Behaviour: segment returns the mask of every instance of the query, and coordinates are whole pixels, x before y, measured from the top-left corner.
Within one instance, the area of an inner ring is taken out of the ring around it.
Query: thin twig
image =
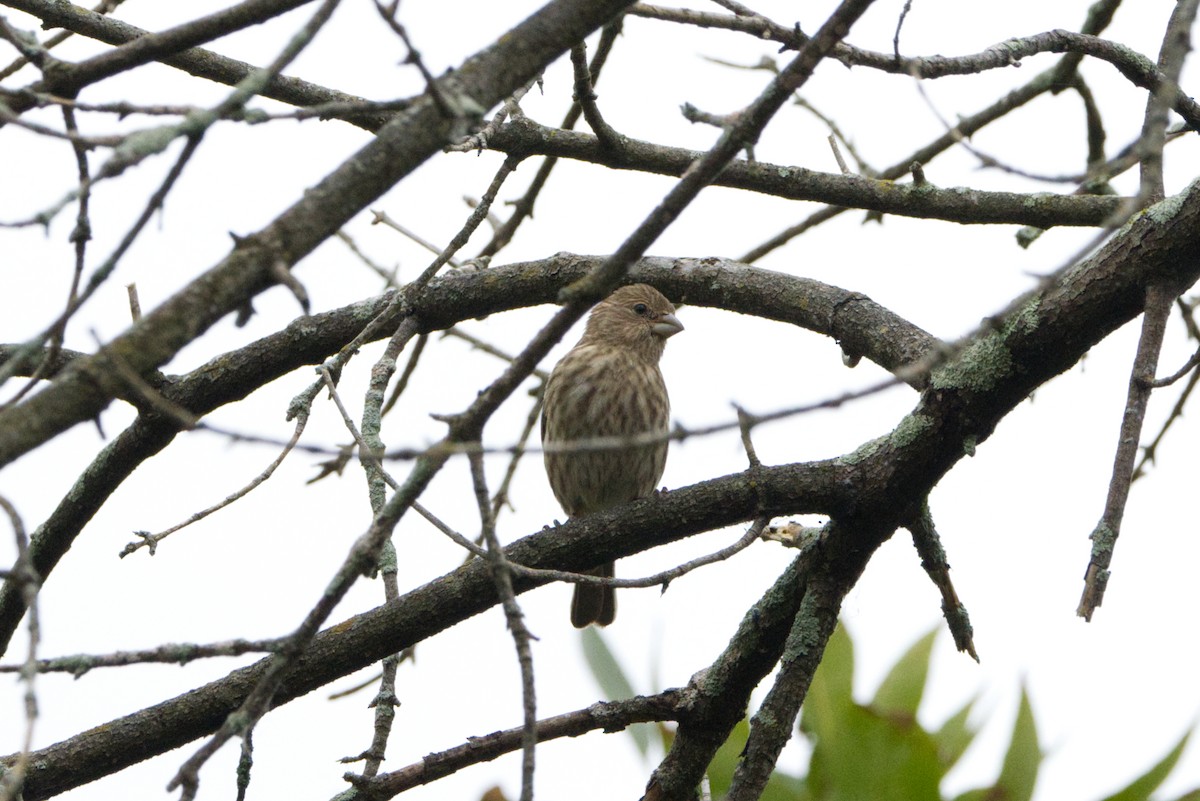
[[[514,641],[521,673],[524,722],[522,737],[522,772],[521,801],[533,801],[533,789],[537,735],[536,694],[532,653],[530,642],[535,638],[525,625],[523,613],[517,601],[512,582],[513,572],[496,534],[484,468],[482,455],[475,454],[470,457],[471,472],[477,505],[480,512],[483,538],[487,545],[487,559],[506,620]]]
[[[596,102],[597,96],[594,91],[592,79],[589,69],[585,45],[581,42],[571,49],[570,57],[574,75],[574,88],[573,101],[579,105],[588,124],[604,148],[616,148],[620,146],[621,140],[620,134],[605,121]]]
[[[72,36],[74,32],[67,30],[62,30],[47,39],[41,45],[42,51],[49,51]],[[27,58],[22,57],[15,60],[5,68],[0,70],[0,80],[6,79],[30,62]],[[89,10],[93,13],[105,15],[116,9],[123,0],[104,0]]]
[[[1114,547],[1119,534],[1134,470],[1138,444],[1164,338],[1166,323],[1179,291],[1163,282],[1154,282],[1147,287],[1142,331],[1133,368],[1104,512],[1092,534],[1093,547],[1085,577],[1085,587],[1076,613],[1089,622],[1096,608],[1102,604]],[[1160,50],[1158,68],[1164,76],[1162,83],[1147,101],[1140,146],[1141,178],[1136,211],[1163,198],[1162,153],[1171,101],[1178,90],[1177,82],[1190,46],[1190,32],[1200,4],[1200,0],[1179,0],[1172,14]]]
[[[416,370],[429,338],[429,334],[419,334],[402,372],[386,402],[380,412],[380,416],[386,416],[393,408],[408,386],[412,376]]]
[[[520,155],[509,155],[503,162],[477,204],[459,231],[415,281],[417,285],[422,286],[432,279],[441,268],[464,246],[481,223],[486,219],[491,206],[504,182],[520,164],[524,157]]]
[[[91,196],[91,179],[86,147],[76,140],[72,140],[78,176],[79,190],[79,200],[75,226],[69,238],[75,247],[74,269],[67,297],[67,310],[77,302],[79,288],[85,264],[87,243],[91,240],[91,225],[89,216]],[[15,405],[48,373],[49,366],[57,362],[63,345],[66,325],[69,318],[64,311],[62,325],[51,331],[44,357],[26,384],[7,401],[7,405]],[[64,122],[68,132],[78,134],[77,120],[73,111],[68,108],[63,108]]]
[[[523,747],[527,729],[523,726],[470,738],[466,743],[440,752],[432,753],[413,764],[370,780],[364,780],[352,774],[344,776],[365,798],[374,799],[390,798],[410,788],[430,783],[458,771],[467,766],[494,759]],[[536,723],[536,738],[543,742],[565,737],[575,737],[595,730],[618,731],[637,723],[675,720],[685,707],[692,690],[671,689],[654,696],[641,696],[619,701],[598,702],[586,708],[544,719]]]
[[[442,331],[442,337],[454,337],[462,340],[470,344],[472,348],[496,357],[511,364],[515,357],[494,345],[483,340],[457,326]],[[548,379],[548,372],[539,368],[532,371],[531,375],[543,382]]]
[[[576,584],[588,584],[610,586],[617,588],[642,588],[659,587],[665,592],[671,582],[701,567],[727,560],[748,547],[761,538],[769,518],[761,518],[756,520],[738,540],[726,547],[647,577],[627,579],[595,576],[590,574],[527,567],[517,563],[509,562],[511,570],[515,574],[530,578]]]
[[[804,109],[814,116],[827,126],[838,144],[831,142],[843,173],[847,175],[850,171],[846,169],[840,157],[840,152],[843,148],[856,163],[856,173],[869,177],[877,177],[879,173],[868,164],[853,142],[833,119],[823,113],[803,97],[797,95],[793,102],[798,106]]]
[[[393,461],[410,461],[432,456],[469,455],[474,453],[500,454],[597,451],[679,441],[740,429],[743,423],[735,420],[688,428],[677,421],[670,431],[617,436],[601,436],[541,445],[537,443],[485,446],[477,442],[461,442],[444,440],[428,447],[394,447],[379,455],[381,459]],[[931,370],[948,361],[970,343],[976,331],[956,343],[946,344],[926,358],[895,370],[893,376],[862,388],[817,401],[762,413],[748,413],[750,428],[814,411],[839,408],[844,405],[917,380],[929,374]],[[195,430],[227,437],[235,441],[280,446],[285,444],[280,440],[255,433],[231,431],[201,422]],[[316,445],[296,444],[297,451],[342,458],[342,449]]]
[[[0,777],[0,801],[20,800],[23,782],[29,768],[38,712],[36,689],[36,679],[39,669],[37,654],[40,641],[40,619],[37,601],[41,580],[31,559],[28,537],[21,517],[15,506],[6,497],[0,496],[0,508],[7,516],[13,531],[18,556],[6,580],[19,581],[25,606],[29,636],[26,658],[17,669],[25,686],[24,699],[25,727],[20,751],[15,761],[7,766]]]
[[[879,173],[878,178],[893,181],[907,174],[912,163],[929,164],[935,156],[945,151],[958,142],[1026,104],[1047,91],[1054,92],[1065,82],[1070,82],[1082,56],[1078,53],[1068,53],[1053,67],[1037,75],[1025,85],[1011,92],[977,113],[961,119],[953,129]],[[752,249],[738,260],[753,263],[798,236],[838,216],[848,209],[830,205],[815,212],[799,223],[783,231]],[[1084,33],[1097,35],[1108,25],[1119,0],[1094,5],[1082,29]],[[636,13],[646,6],[639,4],[630,13]],[[791,33],[784,28],[779,33],[791,37]],[[902,60],[896,60],[893,54],[897,69]],[[758,35],[763,35],[765,31],[754,31]]]
[[[893,53],[896,60],[900,60],[901,56],[900,51],[900,36],[903,26],[912,7],[912,0],[906,0],[905,4],[898,18],[893,40]]]
[[[826,137],[840,170],[843,175],[849,175],[851,174],[848,166],[839,149],[837,139],[833,133]]]
[[[513,204],[513,213],[493,234],[492,239],[479,251],[479,257],[492,257],[510,242],[523,221],[532,217],[534,204],[558,160],[556,157],[547,157],[541,164],[523,196]],[[601,70],[621,29],[621,17],[603,29],[589,68],[593,89],[598,79]],[[574,102],[559,127],[564,130],[573,129],[582,112],[581,106]]]
[[[139,400],[155,412],[176,422],[181,429],[190,430],[195,429],[199,420],[190,411],[166,398],[163,394],[153,387],[128,364],[118,351],[105,346],[93,328],[90,332],[98,347],[98,354],[104,358],[103,367],[108,374],[118,376],[124,383],[131,397]]]
[[[393,0],[386,6],[379,0],[374,0],[377,11],[393,31],[402,41],[408,52],[403,63],[411,64],[417,68],[425,82],[427,91],[445,118],[455,117],[455,110],[451,103],[445,96],[432,73],[426,66],[421,56],[409,37],[406,29],[395,17],[399,7],[399,0]]]
[[[1195,0],[1179,0],[1173,10],[1160,48],[1157,67],[1163,78],[1158,88],[1150,94],[1147,103],[1139,148],[1141,175],[1141,184],[1139,195],[1147,205],[1162,199],[1165,195],[1162,156],[1169,114],[1173,99],[1180,91],[1178,83],[1186,57],[1191,49],[1191,32],[1199,3]]]
[[[1149,383],[1153,378],[1165,331],[1165,324],[1176,296],[1173,291],[1159,284],[1151,284],[1147,289],[1142,331],[1129,383],[1127,400],[1119,435],[1106,504],[1101,518],[1090,536],[1093,543],[1091,556],[1085,576],[1085,588],[1076,613],[1089,622],[1096,608],[1101,605],[1109,576],[1109,567],[1126,505],[1140,436],[1151,389]]]
[[[521,87],[505,100],[493,117],[475,131],[444,147],[445,152],[479,152],[488,147],[488,142],[510,117],[516,119],[524,116],[519,105],[521,99],[536,85],[540,85],[542,80],[540,76]]]
[[[751,430],[756,421],[754,416],[738,405],[734,404],[737,416],[743,447],[746,453],[750,468],[756,468],[761,467],[761,463],[753,445],[751,437]]]
[[[377,455],[384,447],[381,435],[384,401],[387,385],[395,370],[396,358],[409,339],[404,333],[389,339],[388,345],[372,371],[363,406],[361,435],[356,431],[332,384],[332,377],[327,371],[323,375],[349,429],[359,444],[359,455],[366,479],[372,515],[378,514],[385,506],[387,485],[395,487],[396,483],[384,468]],[[372,739],[368,749],[360,756],[365,760],[363,776],[373,776],[377,774],[385,757],[387,744],[394,724],[397,705],[396,678],[402,655],[393,653],[383,659],[379,688],[371,705],[375,711]],[[394,541],[389,537],[381,546],[378,568],[384,588],[385,603],[399,598],[397,575],[398,559]],[[410,366],[415,366],[415,360],[410,359]]]
[[[154,534],[144,531],[135,531],[138,541],[127,543],[118,556],[123,558],[146,546],[151,556],[155,554],[158,543],[175,532],[201,520],[231,505],[268,480],[296,446],[305,428],[308,418],[307,410],[297,416],[292,436],[284,446],[279,455],[261,472],[247,484],[228,496],[224,500],[190,516],[185,520],[160,532]]]
[[[384,211],[372,209],[372,225],[382,224],[394,230],[436,255],[440,255],[443,250],[393,219]],[[451,257],[447,262],[453,267],[457,268],[462,265]]]
[[[342,596],[332,589],[289,638],[286,646],[272,658],[272,667],[250,693],[238,710],[228,716],[218,731],[181,766],[168,785],[168,790],[181,789],[181,801],[193,801],[198,790],[200,769],[223,744],[235,735],[244,736],[270,708],[271,700],[295,658],[303,650]],[[213,111],[220,113],[243,105],[275,76],[279,74],[312,40],[339,4],[341,0],[326,0],[266,69],[257,71],[240,84],[236,90]],[[189,136],[189,142],[198,140],[197,136]]]
[[[24,355],[34,352],[66,325],[69,320],[100,287],[115,270],[119,262],[148,222],[161,207],[165,199],[198,147],[201,140],[197,137],[190,137],[179,156],[139,216],[106,260],[95,269],[83,290],[55,321],[38,335],[26,342],[20,354],[5,365],[0,365],[0,385],[10,377],[13,370],[22,363]]]
[[[358,246],[352,237],[343,230],[339,230],[336,235],[362,263],[384,280],[386,288],[399,288],[399,284],[396,279],[396,268],[388,270],[368,257]]]
[[[38,673],[62,672],[71,674],[77,680],[96,668],[120,667],[136,664],[163,664],[184,665],[196,660],[219,657],[239,656],[248,653],[272,653],[282,644],[282,639],[250,640],[236,639],[227,641],[205,644],[188,643],[164,644],[152,649],[133,651],[122,651],[106,654],[81,654],[38,660],[36,664]],[[12,665],[0,665],[0,673],[8,673],[22,670],[24,666]]]
[[[544,383],[534,393],[536,397],[534,402],[531,406],[521,433],[518,439],[500,484],[493,496],[492,503],[493,515],[497,516],[502,508],[508,506],[511,510],[510,491],[511,485],[521,460],[527,450],[527,445],[540,418],[543,405],[543,397]]]
[[[1142,455],[1131,477],[1131,483],[1137,480],[1143,476],[1147,465],[1155,461],[1158,449],[1174,422],[1182,417],[1183,410],[1200,380],[1200,371],[1193,370],[1186,385],[1180,394],[1158,433],[1151,442],[1142,448]],[[1158,387],[1158,381],[1153,385]]]

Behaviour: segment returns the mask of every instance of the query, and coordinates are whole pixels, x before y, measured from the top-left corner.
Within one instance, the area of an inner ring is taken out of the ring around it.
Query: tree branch
[[[62,26],[77,30],[86,26],[88,35],[101,32],[119,32],[120,42],[111,41],[115,36],[104,40],[118,45],[114,50],[71,65],[60,61],[27,91],[34,93],[50,93],[74,97],[83,87],[150,62],[169,59],[200,44],[267,21],[314,0],[247,0],[219,12],[195,19],[159,33],[150,33],[65,3],[51,3],[44,0],[4,0],[3,4],[41,18],[46,27]],[[19,94],[10,105],[14,112],[21,113],[37,105],[30,94]]]
[[[726,797],[730,801],[757,801],[771,776],[783,748],[791,738],[799,711],[828,641],[836,626],[842,600],[857,578],[857,573],[853,579],[827,582],[818,577],[810,580],[781,656],[780,668],[771,689],[750,722],[750,732]],[[837,537],[836,523],[828,534]]]
[[[838,534],[822,541],[820,576],[838,586],[853,579],[875,548],[913,514],[932,486],[975,445],[985,442],[999,421],[1041,384],[1075,364],[1093,345],[1143,310],[1139,301],[1147,285],[1167,279],[1187,287],[1200,275],[1200,186],[1195,183],[1180,195],[1149,208],[1094,254],[1020,306],[933,376],[917,407],[890,433],[839,459],[765,468],[703,482],[523,538],[505,550],[509,560],[527,566],[578,570],[704,531],[768,515],[822,513],[839,520]],[[279,705],[428,637],[499,602],[484,561],[475,561],[392,602],[317,634],[274,698]],[[44,767],[29,779],[25,792],[28,801],[43,798],[187,742],[215,728],[257,682],[266,666],[261,662],[198,689],[36,752],[32,758]],[[667,276],[662,286],[684,285],[691,265],[683,263],[680,276]],[[540,585],[537,581],[517,575],[513,589],[519,593]],[[470,286],[469,275],[444,278],[447,288]]]
[[[369,779],[347,774],[346,779],[354,785],[359,800],[366,801],[390,798],[414,787],[431,783],[452,774],[465,767],[490,761],[521,748],[525,727],[519,727],[472,738],[465,744],[430,754],[414,764]],[[575,737],[594,731],[615,732],[637,723],[675,720],[691,694],[690,689],[670,689],[653,696],[641,696],[619,701],[600,702],[583,709],[537,721],[537,741],[544,742],[564,737]]]
[[[230,255],[112,341],[111,347],[136,371],[155,369],[220,319],[275,282],[273,270],[294,265],[350,219],[441,148],[456,121],[442,118],[427,96],[380,129],[379,135],[325,178],[264,229],[240,241]],[[616,14],[629,0],[594,2],[555,0],[441,80],[444,93],[482,111],[493,106],[540,71],[575,42]],[[0,467],[80,421],[90,419],[110,403],[118,384],[99,370],[96,357],[69,364],[48,388],[16,407],[0,411]]]
[[[817,282],[724,260],[645,258],[631,271],[630,280],[653,283],[690,302],[799,326],[838,340],[845,352],[865,356],[891,371],[916,361],[941,344],[934,337],[860,294]],[[298,368],[318,364],[356,340],[369,324],[377,331],[371,340],[391,336],[402,319],[389,294],[311,317],[301,317],[282,330],[232,352],[218,356],[185,377],[162,377],[151,383],[166,400],[199,416],[248,396],[254,390]],[[492,268],[482,273],[454,272],[432,282],[409,309],[428,331],[447,329],[462,321],[529,306],[554,302],[562,288],[591,272],[602,258],[561,254],[549,259]],[[83,527],[136,467],[165,448],[180,429],[176,422],[146,407],[136,421],[105,447],[31,539],[30,552],[34,567],[45,581]],[[18,586],[10,581],[0,587],[0,653],[5,649],[25,609]],[[0,366],[5,350],[0,346]],[[70,354],[74,361],[84,354]]]
[[[1109,63],[1136,86],[1154,93],[1167,84],[1169,103],[1194,129],[1200,130],[1200,106],[1177,87],[1173,87],[1149,58],[1126,47],[1087,33],[1078,33],[1060,29],[1006,40],[977,53],[958,57],[930,56],[897,58],[894,54],[862,50],[846,44],[839,45],[830,56],[849,67],[862,66],[889,73],[933,79],[1010,67],[1029,57],[1043,53],[1066,53],[1076,57],[1069,65],[1073,68],[1079,56],[1089,56]],[[749,17],[710,14],[638,4],[629,10],[631,15],[712,27],[721,27],[750,33],[759,38],[774,40],[791,47],[801,46],[808,38],[796,29],[770,22],[761,16]],[[1107,19],[1102,12],[1088,22],[1106,24]]]
[[[731,162],[713,181],[714,185],[737,188],[789,199],[815,201],[909,217],[937,219],[963,223],[1000,223],[1032,225],[1042,228],[1060,226],[1099,226],[1119,208],[1123,198],[1109,196],[1036,194],[1000,192],[896,183],[891,180],[819,172],[801,167],[739,160]],[[523,117],[509,122],[488,139],[488,148],[510,154],[539,155],[577,160],[617,169],[676,176],[682,175],[700,154],[690,150],[651,143],[622,136],[622,148],[609,148],[591,134],[546,127]]]

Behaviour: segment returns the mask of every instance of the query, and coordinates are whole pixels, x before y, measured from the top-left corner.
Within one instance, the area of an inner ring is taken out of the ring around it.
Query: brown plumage
[[[554,368],[546,384],[542,417],[542,440],[544,445],[603,437],[631,436],[648,432],[666,433],[669,422],[669,397],[658,365],[667,338],[682,330],[671,303],[653,287],[640,284],[620,288],[593,308],[581,339]],[[665,467],[667,441],[619,448],[544,452],[544,460],[551,487],[563,510],[572,517],[605,510],[651,494],[656,489]],[[604,627],[613,621],[616,612],[613,587],[577,583],[571,609],[571,621],[579,629],[593,623]],[[613,577],[612,561],[588,571],[600,576]]]

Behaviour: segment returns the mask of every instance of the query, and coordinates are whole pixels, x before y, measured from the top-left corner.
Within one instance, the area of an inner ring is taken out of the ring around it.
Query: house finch
[[[683,329],[670,302],[654,288],[641,284],[621,287],[593,308],[581,339],[554,368],[545,387],[542,426],[542,445],[557,445],[600,437],[628,437],[648,433],[664,434],[668,431],[669,397],[658,364],[668,338]],[[543,452],[550,485],[563,510],[572,517],[608,509],[651,494],[656,488],[664,469],[668,444],[664,441],[616,448],[581,448]],[[615,600],[612,586],[576,584],[570,617],[575,627],[610,624],[615,616]],[[612,578],[614,566],[611,561],[587,572]]]

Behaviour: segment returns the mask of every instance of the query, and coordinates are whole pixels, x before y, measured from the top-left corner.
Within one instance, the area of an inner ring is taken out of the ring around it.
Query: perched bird
[[[582,339],[556,364],[545,387],[541,437],[544,446],[605,437],[630,437],[643,433],[664,434],[668,431],[669,405],[667,390],[658,365],[667,338],[683,330],[672,304],[655,288],[642,284],[620,287],[591,310]],[[668,445],[666,441],[615,448],[546,449],[544,459],[550,485],[563,510],[571,517],[602,511],[652,494],[664,471]],[[612,586],[576,584],[570,617],[574,626],[609,625],[615,617],[615,600]],[[590,571],[595,576],[613,577],[614,565],[611,561]]]

